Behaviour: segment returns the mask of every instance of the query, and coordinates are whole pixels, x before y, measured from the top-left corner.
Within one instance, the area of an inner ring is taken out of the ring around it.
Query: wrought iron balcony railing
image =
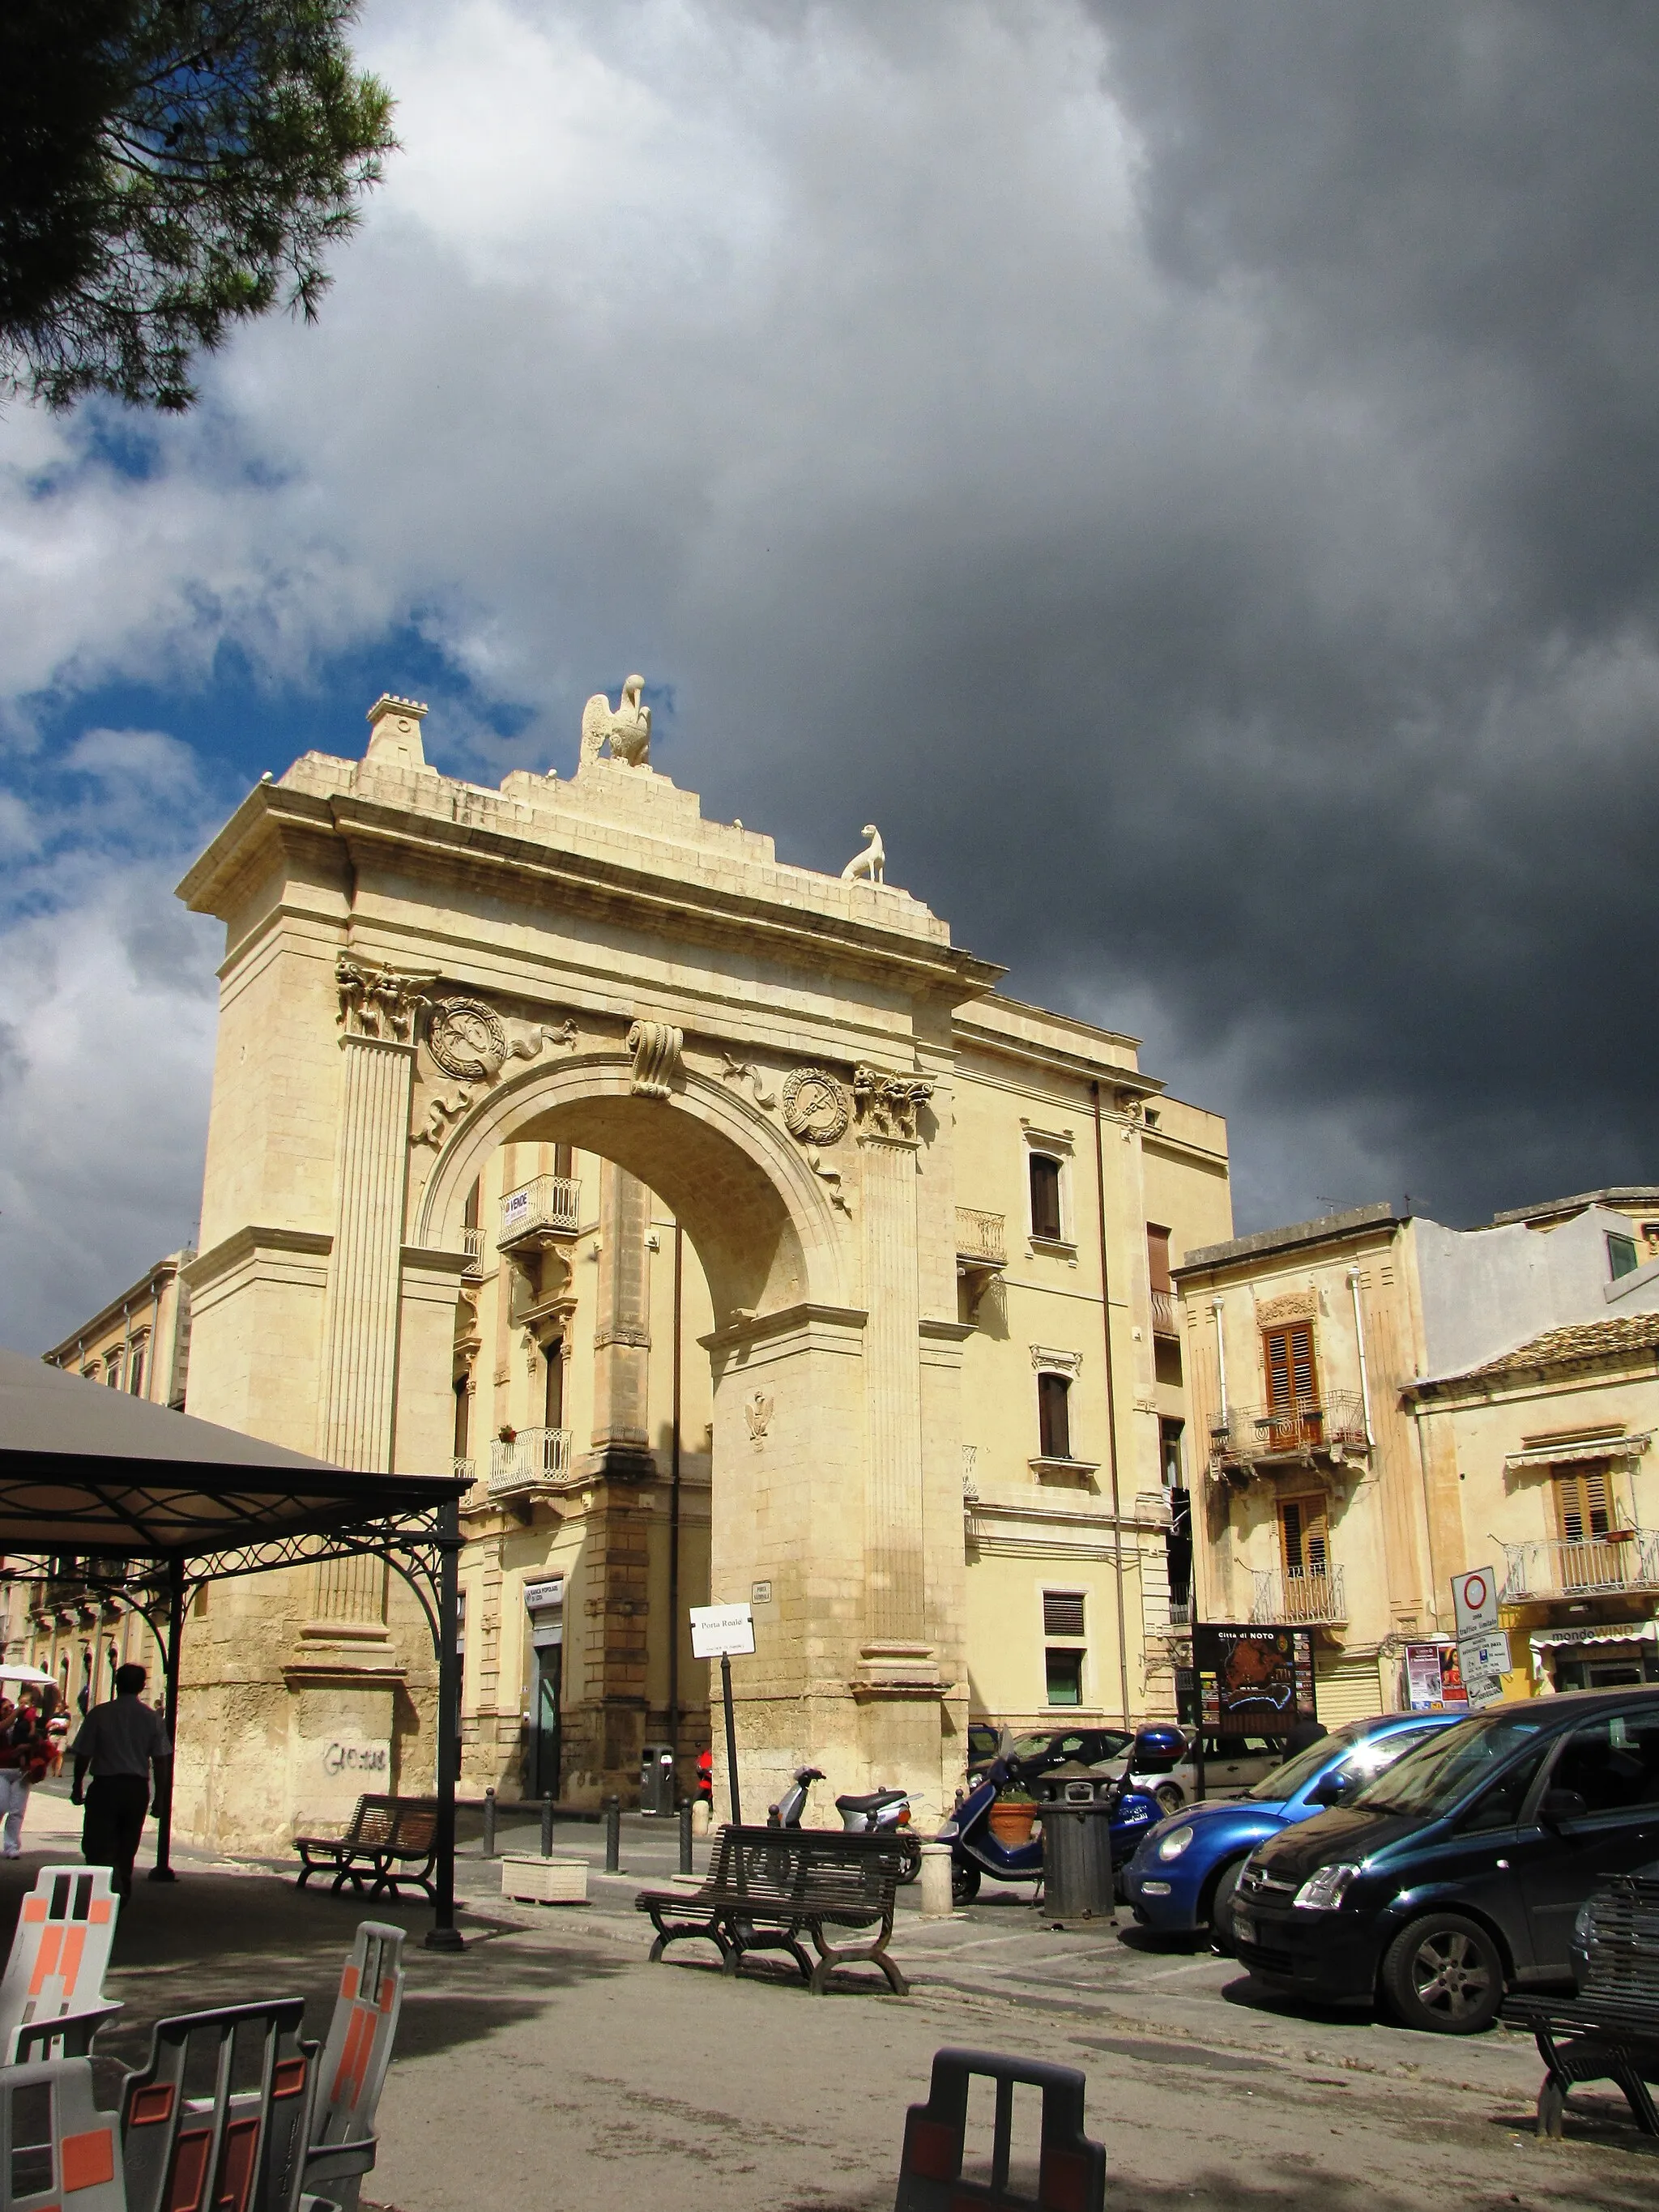
[[[473,1482],[477,1480],[477,1469],[475,1462],[470,1458],[456,1457],[452,1461],[452,1474],[455,1480]]]
[[[1362,1395],[1357,1392],[1330,1391],[1303,1395],[1269,1406],[1231,1409],[1226,1418],[1212,1426],[1210,1458],[1212,1469],[1260,1462],[1284,1456],[1302,1456],[1337,1447],[1364,1448],[1368,1442]]]
[[[1577,1542],[1551,1540],[1504,1544],[1506,1575],[1500,1597],[1502,1602],[1518,1603],[1605,1594],[1659,1590],[1659,1534],[1632,1527]]]
[[[1173,1291],[1153,1288],[1151,1291],[1152,1319],[1154,1335],[1179,1337],[1180,1322],[1178,1299]]]
[[[1253,1572],[1254,1589],[1250,1618],[1253,1624],[1282,1623],[1292,1625],[1340,1624],[1347,1621],[1343,1568],[1337,1566],[1322,1572]]]
[[[544,1174],[506,1194],[501,1200],[498,1246],[504,1248],[533,1234],[563,1237],[575,1235],[579,1227],[580,1180]]]
[[[465,1227],[462,1231],[462,1242],[468,1256],[463,1276],[468,1278],[480,1277],[484,1272],[484,1231],[480,1227]]]
[[[489,1489],[494,1497],[562,1481],[571,1473],[573,1431],[566,1429],[538,1426],[520,1430],[512,1440],[495,1439],[492,1443]]]
[[[979,1267],[1001,1267],[1007,1263],[1004,1215],[958,1206],[956,1209],[957,1252],[959,1262]]]

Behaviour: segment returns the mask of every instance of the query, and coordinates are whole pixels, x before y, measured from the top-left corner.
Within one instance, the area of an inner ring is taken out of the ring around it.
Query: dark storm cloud
[[[1446,1218],[1659,1170],[1656,1051],[1643,981],[1659,924],[1659,670],[1654,632],[1659,392],[1659,19],[1645,6],[1179,5],[1095,9],[1109,46],[1104,76],[1136,139],[1136,205],[1171,314],[1217,307],[1250,339],[1151,386],[1104,351],[1097,364],[1100,411],[1127,419],[1144,466],[1080,436],[1032,461],[1055,495],[1018,533],[963,528],[876,558],[866,596],[848,538],[822,557],[835,642],[800,683],[838,733],[842,775],[880,781],[890,853],[981,949],[1014,962],[1011,987],[1146,1024],[1152,1065],[1232,1114],[1242,1219],[1407,1189]]]

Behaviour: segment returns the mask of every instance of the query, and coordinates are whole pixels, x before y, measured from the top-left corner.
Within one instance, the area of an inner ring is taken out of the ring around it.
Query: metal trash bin
[[[1032,1794],[1039,1803],[1090,1804],[1109,1796],[1112,1778],[1101,1765],[1088,1766],[1073,1760],[1055,1765],[1036,1778],[1031,1785]]]
[[[640,1783],[640,1811],[646,1815],[669,1816],[676,1811],[676,1781],[674,1753],[671,1746],[645,1745],[641,1753]]]
[[[1044,1881],[1043,1917],[1054,1921],[1112,1921],[1115,1917],[1115,1889],[1110,1835],[1110,1807],[1101,1802],[1069,1802],[1059,1799],[1044,1805],[1042,1815]]]

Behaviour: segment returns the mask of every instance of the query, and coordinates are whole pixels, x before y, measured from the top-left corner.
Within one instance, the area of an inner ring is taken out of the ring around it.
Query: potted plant
[[[1000,1793],[990,1807],[987,1824],[996,1840],[1007,1848],[1016,1848],[1028,1842],[1037,1816],[1038,1808],[1027,1790],[1018,1784]]]
[[[504,1444],[510,1445],[516,1442],[517,1430],[508,1423],[503,1423],[498,1430],[498,1440]]]

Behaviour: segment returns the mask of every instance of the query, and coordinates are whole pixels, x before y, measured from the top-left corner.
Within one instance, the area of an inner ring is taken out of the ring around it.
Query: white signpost
[[[1491,1704],[1502,1697],[1502,1676],[1509,1666],[1508,1642],[1499,1626],[1498,1577],[1492,1568],[1484,1568],[1456,1575],[1451,1579],[1460,1667],[1471,1710]]]
[[[693,1654],[699,1658],[719,1657],[720,1663],[730,1798],[732,1826],[741,1826],[741,1818],[730,1661],[732,1656],[751,1656],[756,1650],[751,1604],[745,1602],[690,1608]]]

